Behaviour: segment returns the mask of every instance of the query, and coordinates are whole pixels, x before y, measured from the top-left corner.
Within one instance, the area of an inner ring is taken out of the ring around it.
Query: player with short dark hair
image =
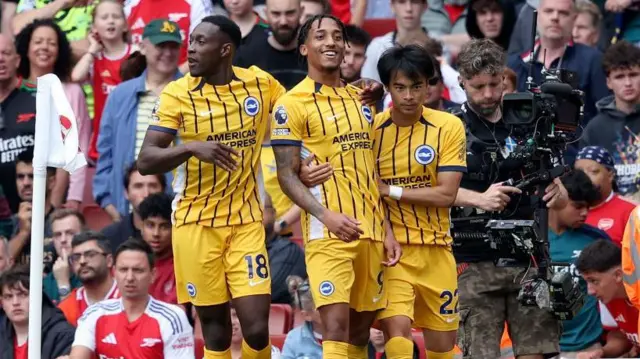
[[[429,82],[437,73],[437,61],[423,48],[414,44],[403,47],[395,47],[385,52],[378,62],[378,70],[381,79],[391,95],[394,104],[393,108],[377,115],[374,122],[375,132],[374,136],[377,171],[381,180],[379,187],[389,213],[389,219],[396,239],[402,244],[403,254],[399,264],[385,271],[389,302],[388,307],[379,315],[386,340],[385,351],[390,358],[413,358],[412,326],[423,330],[428,359],[453,359],[458,325],[458,296],[456,263],[451,251],[452,239],[450,232],[450,208],[454,202],[462,176],[466,169],[466,137],[462,121],[454,115],[424,107],[428,94]]]
[[[71,359],[89,359],[94,357],[107,358],[132,358],[149,359],[164,358],[189,359],[194,358],[194,343],[193,330],[182,308],[158,300],[149,295],[149,290],[154,278],[155,272],[152,248],[147,243],[138,239],[129,239],[119,246],[114,256],[115,266],[114,275],[123,298],[106,300],[96,304],[87,309],[79,320],[71,355]]]
[[[172,242],[178,302],[192,302],[201,321],[205,342],[205,358],[230,358],[229,350],[232,333],[229,304],[232,299],[243,329],[243,358],[269,358],[271,352],[268,329],[271,283],[262,217],[259,185],[261,144],[267,130],[270,110],[285,90],[271,75],[255,67],[247,69],[232,66],[232,60],[241,40],[241,31],[235,23],[224,16],[211,16],[203,19],[190,35],[188,55],[190,74],[166,85],[157,104],[138,159],[139,170],[145,174],[166,172],[177,168],[176,174]]]
[[[371,40],[370,35],[361,28],[355,25],[345,25],[345,28],[348,41],[348,45],[345,50],[345,54],[343,62],[341,65],[341,76],[345,81],[350,83],[360,79],[361,77],[361,70],[364,64],[366,57],[366,50]]]
[[[301,221],[306,242],[305,253],[310,284],[324,326],[322,346],[324,359],[365,358],[370,328],[378,311],[385,308],[387,292],[384,285],[383,264],[392,265],[398,261],[401,251],[398,244],[385,227],[386,223],[380,195],[376,185],[375,164],[373,153],[374,109],[359,102],[359,90],[351,85],[344,85],[340,77],[340,68],[347,44],[345,27],[341,21],[331,15],[319,15],[311,18],[301,27],[298,37],[299,52],[308,62],[308,76],[279,100],[274,111],[271,139],[277,162],[279,182],[284,192],[304,211]],[[303,158],[312,153],[316,164],[330,163],[335,170],[328,181],[309,188],[301,181],[299,172]],[[385,247],[388,252],[385,259]]]
[[[608,331],[605,345],[599,352],[601,357],[624,357],[634,345],[637,350],[640,343],[638,332],[638,310],[628,300],[623,281],[622,260],[622,253],[620,247],[610,240],[600,240],[592,243],[583,249],[575,262],[575,266],[582,278],[586,281],[589,295],[596,297],[599,301],[600,315],[603,327]]]

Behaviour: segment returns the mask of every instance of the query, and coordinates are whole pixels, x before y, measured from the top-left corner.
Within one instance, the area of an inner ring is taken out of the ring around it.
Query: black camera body
[[[542,71],[543,79],[539,86],[534,84],[532,74],[535,46],[531,49],[527,92],[507,94],[503,97],[503,122],[511,128],[515,146],[508,157],[522,161],[521,178],[509,180],[506,184],[519,188],[528,199],[525,213],[532,213],[532,218],[512,218],[514,213],[522,214],[524,211],[512,210],[510,214],[506,212],[471,216],[466,208],[461,211],[465,213],[462,217],[452,218],[451,233],[454,241],[453,250],[468,253],[476,249],[478,242],[485,242],[490,249],[490,253],[496,266],[523,267],[526,271],[537,270],[535,277],[523,283],[518,298],[523,305],[535,305],[549,310],[560,320],[571,319],[582,307],[584,297],[579,287],[568,272],[552,273],[548,237],[548,213],[546,205],[542,200],[542,195],[549,184],[570,170],[569,166],[563,165],[563,153],[569,144],[576,142],[583,115],[583,92],[577,89],[577,73],[559,69]],[[534,10],[532,38],[535,38],[537,14]]]

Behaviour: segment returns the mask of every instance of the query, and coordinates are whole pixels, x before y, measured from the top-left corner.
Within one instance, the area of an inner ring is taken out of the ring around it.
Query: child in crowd
[[[242,359],[242,353],[243,335],[239,319],[238,318],[235,310],[232,306],[231,311],[232,337],[230,351],[232,359]],[[277,347],[273,346],[271,348],[271,359],[280,359],[281,357],[280,351]]]
[[[322,324],[321,317],[314,304],[308,280],[304,280],[298,276],[291,276],[286,280],[292,297],[294,310],[299,310],[304,321],[303,324],[293,329],[287,335],[283,347],[281,359],[305,358],[312,359],[322,359],[322,334],[321,336]]]
[[[90,45],[87,53],[81,58],[72,71],[71,78],[72,82],[84,82],[91,77],[95,101],[95,114],[93,122],[93,131],[90,143],[88,157],[94,161],[98,158],[98,153],[96,149],[101,116],[108,94],[121,82],[120,71],[121,64],[133,51],[132,46],[129,42],[129,32],[123,8],[122,2],[118,0],[101,0],[94,9],[93,18],[93,29],[88,38]]]

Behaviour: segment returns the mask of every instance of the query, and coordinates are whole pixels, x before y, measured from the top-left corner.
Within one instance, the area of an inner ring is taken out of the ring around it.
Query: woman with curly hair
[[[57,24],[51,19],[39,19],[28,25],[17,34],[16,41],[17,51],[21,58],[18,74],[22,79],[22,88],[35,94],[37,78],[46,74],[52,73],[59,77],[64,87],[66,96],[77,119],[80,146],[83,153],[87,153],[91,132],[91,124],[87,109],[85,96],[80,85],[69,82],[72,68],[71,59],[71,47],[65,35]],[[86,167],[69,176],[66,171],[58,171],[56,183],[51,200],[54,207],[59,207],[66,202],[66,206],[77,209],[82,201],[86,179]],[[67,192],[66,200],[64,197]]]

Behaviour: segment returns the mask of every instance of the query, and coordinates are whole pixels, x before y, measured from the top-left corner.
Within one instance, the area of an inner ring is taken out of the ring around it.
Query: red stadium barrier
[[[276,347],[281,350],[282,350],[286,338],[286,334],[281,334],[277,335],[270,335],[271,345]]]
[[[419,359],[426,359],[426,352],[424,340],[423,333],[419,331],[417,332],[413,331],[415,332],[412,332],[413,340],[417,345],[419,349],[420,353]]]
[[[377,37],[396,30],[396,26],[395,19],[369,19],[364,22],[362,27],[372,38]]]
[[[299,237],[291,237],[290,240],[291,241],[297,244],[302,248],[304,249],[304,239]]]
[[[291,306],[286,304],[271,304],[270,314],[269,321],[269,332],[274,335],[282,334],[286,334],[292,329],[293,325],[293,312]]]
[[[95,231],[101,231],[105,227],[111,224],[112,220],[110,216],[101,207],[97,206],[89,206],[85,207],[82,211],[86,221],[87,227]]]

